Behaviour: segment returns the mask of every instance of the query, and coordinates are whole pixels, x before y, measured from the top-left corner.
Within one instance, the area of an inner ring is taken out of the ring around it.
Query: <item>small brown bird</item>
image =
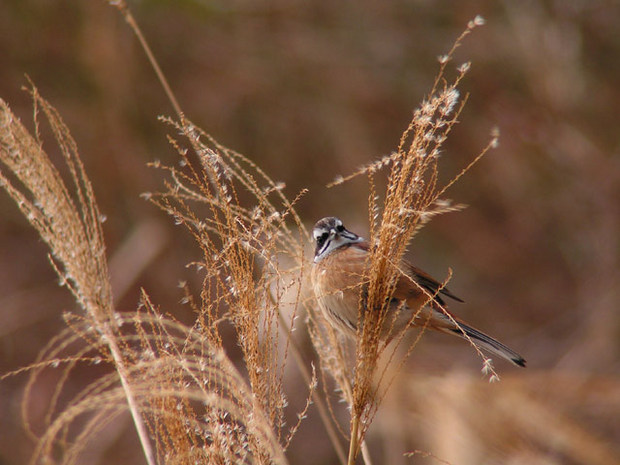
[[[326,217],[317,222],[313,229],[313,235],[316,245],[312,274],[313,288],[320,307],[329,322],[343,333],[354,337],[357,330],[360,297],[363,290],[362,281],[366,273],[369,244],[361,237],[345,228],[341,220],[334,217]],[[403,275],[398,278],[388,309],[393,315],[386,318],[381,334],[382,339],[387,340],[409,326],[422,326],[464,338],[468,337],[481,349],[501,357],[521,367],[525,367],[526,362],[523,357],[495,339],[470,326],[450,313],[446,314],[446,306],[442,296],[463,302],[440,283],[421,270],[405,262],[401,268],[405,270]],[[410,324],[413,312],[419,313]]]

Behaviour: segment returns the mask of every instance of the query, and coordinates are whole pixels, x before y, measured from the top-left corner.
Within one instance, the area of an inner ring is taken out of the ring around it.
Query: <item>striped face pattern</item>
[[[333,217],[326,217],[316,223],[313,229],[313,235],[316,245],[314,263],[318,263],[334,251],[345,246],[364,242],[363,238],[347,230],[340,219]]]

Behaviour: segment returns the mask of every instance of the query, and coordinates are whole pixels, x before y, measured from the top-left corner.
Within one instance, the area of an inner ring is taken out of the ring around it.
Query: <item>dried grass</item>
[[[341,432],[349,441],[349,465],[354,463],[380,404],[394,378],[393,370],[377,369],[380,356],[398,368],[420,338],[396,352],[405,340],[401,333],[389,347],[378,338],[386,311],[367,314],[354,348],[346,346],[316,311],[314,302],[303,294],[308,264],[303,248],[310,238],[294,207],[302,192],[291,201],[283,193],[284,185],[273,180],[249,159],[221,145],[184,117],[161,72],[157,72],[177,112],[178,120],[164,119],[178,135],[168,139],[182,160],[178,167],[152,163],[153,167],[168,173],[164,191],[144,195],[192,233],[203,255],[191,265],[204,275],[198,299],[184,284],[185,301],[195,311],[195,323],[188,328],[155,308],[145,291],[138,311],[118,313],[112,300],[100,216],[92,188],[79,159],[76,144],[56,111],[32,88],[36,114],[42,109],[65,159],[72,185],[70,190],[42,148],[38,125],[33,138],[2,101],[1,159],[7,171],[0,173],[0,182],[51,249],[50,259],[63,284],[69,287],[83,311],[65,315],[69,329],[50,342],[35,363],[25,369],[31,372],[22,411],[27,425],[33,387],[45,370],[62,366],[62,377],[49,403],[45,431],[39,436],[32,461],[77,462],[89,440],[128,408],[131,414],[148,463],[287,463],[285,453],[314,397],[321,407],[315,374],[306,375],[307,403],[298,414],[299,422],[286,425],[287,397],[283,387],[284,370],[294,346],[290,328],[281,317],[285,310],[293,321],[307,308],[309,331],[320,360],[324,392],[329,400],[332,385],[351,410],[350,430]],[[361,175],[368,176],[370,239],[372,244],[367,277],[367,306],[384,309],[393,290],[402,256],[415,233],[435,215],[461,208],[440,198],[461,175],[442,186],[439,181],[438,162],[442,145],[456,122],[466,98],[461,99],[457,88],[470,65],[460,65],[453,80],[446,79],[447,66],[464,37],[483,21],[475,19],[446,56],[441,57],[439,74],[426,100],[415,113],[395,153],[348,176],[338,178],[335,185]],[[60,398],[68,375],[80,364],[108,365],[111,369],[61,406]],[[231,327],[243,356],[243,369],[235,367],[224,349],[223,327]],[[381,170],[389,171],[384,205],[377,200],[375,178]],[[146,48],[155,69],[159,69],[124,2],[115,2]],[[472,163],[497,144],[496,134]],[[333,432],[330,437],[337,451],[340,439]],[[334,429],[330,419],[324,416],[326,430]],[[484,359],[492,378],[498,376]],[[366,450],[364,460],[371,463]]]
[[[42,108],[64,156],[74,187],[72,194],[48,158],[38,137],[32,137],[2,101],[2,161],[8,170],[0,175],[1,183],[52,250],[50,258],[63,284],[69,287],[84,312],[65,316],[70,329],[50,342],[33,365],[22,408],[27,426],[33,387],[45,369],[63,366],[63,374],[49,403],[45,429],[33,454],[32,463],[54,459],[62,463],[74,463],[91,438],[122,412],[130,408],[148,463],[286,463],[284,452],[299,424],[286,427],[283,414],[287,401],[281,385],[288,349],[288,338],[281,345],[279,312],[283,305],[298,306],[301,283],[299,264],[304,264],[302,242],[284,222],[288,216],[295,218],[302,238],[305,231],[280,189],[244,158],[221,147],[211,148],[201,143],[201,134],[188,124],[177,127],[196,149],[201,168],[194,170],[188,162],[186,173],[167,167],[172,179],[166,192],[151,196],[152,200],[190,228],[204,252],[203,261],[193,264],[206,271],[194,327],[188,328],[156,311],[145,293],[143,297],[144,311],[116,313],[111,295],[99,214],[90,183],[80,163],[75,143],[56,111],[32,88],[35,109]],[[67,404],[59,408],[61,394],[71,371],[79,364],[109,364],[114,370],[93,382]],[[223,348],[220,327],[225,322],[232,323],[244,356],[247,381],[229,360]],[[239,205],[235,182],[252,191],[259,203],[252,209]],[[203,203],[211,213],[207,220],[200,220],[190,203]],[[274,196],[284,205],[279,211],[270,201]],[[255,181],[256,175],[268,184],[263,187]],[[312,378],[308,385],[310,394],[316,384]]]
[[[492,135],[489,143],[473,161],[455,178],[442,187],[439,182],[438,163],[442,145],[455,124],[466,99],[461,99],[458,86],[469,68],[469,64],[459,65],[455,79],[447,80],[446,67],[451,61],[455,50],[472,30],[484,22],[477,16],[457,40],[448,54],[439,58],[440,69],[429,95],[414,113],[412,121],[403,134],[396,152],[345,177],[339,176],[331,185],[338,185],[360,175],[368,176],[369,183],[369,200],[370,250],[366,275],[362,279],[366,293],[360,297],[359,319],[364,318],[364,325],[360,326],[353,355],[340,350],[342,343],[331,329],[323,329],[316,323],[321,317],[315,316],[311,334],[322,361],[322,366],[330,373],[351,411],[349,464],[354,463],[366,433],[393,378],[387,375],[389,364],[394,363],[400,366],[419,341],[419,337],[408,343],[403,355],[399,355],[399,346],[405,341],[404,330],[392,336],[396,341],[388,346],[381,337],[382,328],[390,323],[386,320],[390,303],[398,277],[406,274],[399,267],[408,245],[417,231],[435,215],[463,208],[441,198],[447,189],[489,150],[497,145],[498,134]],[[383,206],[379,202],[375,186],[375,176],[382,170],[389,171]],[[484,368],[493,380],[499,379],[490,362],[472,343],[474,348],[484,360]],[[388,361],[382,370],[376,370],[383,355]],[[435,297],[411,280],[427,295],[428,302]],[[377,308],[377,312],[364,312],[363,308]],[[410,317],[412,322],[417,313]]]

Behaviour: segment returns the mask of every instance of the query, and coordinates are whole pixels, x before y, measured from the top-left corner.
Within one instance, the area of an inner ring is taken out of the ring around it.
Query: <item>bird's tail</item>
[[[458,320],[459,328],[444,328],[444,330],[450,332],[467,340],[467,336],[481,349],[493,354],[495,354],[509,361],[518,366],[525,367],[526,365],[526,360],[519,354],[495,339],[480,331]]]

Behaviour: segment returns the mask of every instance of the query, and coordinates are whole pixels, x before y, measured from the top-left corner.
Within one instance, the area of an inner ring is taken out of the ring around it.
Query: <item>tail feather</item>
[[[526,365],[526,360],[519,354],[495,339],[468,325],[460,321],[458,322],[460,328],[450,328],[449,331],[465,339],[467,339],[465,335],[469,336],[472,340],[479,348],[491,353],[499,356],[513,363],[518,366],[525,367]]]

